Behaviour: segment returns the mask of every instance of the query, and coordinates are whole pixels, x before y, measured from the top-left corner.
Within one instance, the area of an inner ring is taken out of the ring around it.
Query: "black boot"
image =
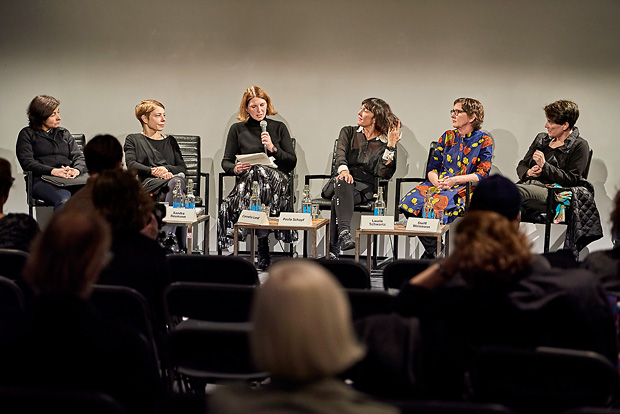
[[[271,259],[270,260],[269,242],[268,237],[258,237],[258,270],[264,270],[270,265]]]

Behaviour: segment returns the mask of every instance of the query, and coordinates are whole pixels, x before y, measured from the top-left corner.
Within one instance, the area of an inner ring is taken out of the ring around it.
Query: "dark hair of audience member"
[[[30,127],[36,129],[42,129],[43,123],[46,119],[50,117],[56,108],[59,107],[60,103],[56,98],[46,95],[37,95],[30,103],[27,112]]]
[[[620,191],[618,191],[614,199],[614,207],[611,213],[610,218],[612,225],[612,237],[620,239]]]
[[[144,192],[141,184],[138,180],[134,170],[111,169],[103,171],[93,183],[93,203],[96,209],[108,222],[114,232],[121,230],[142,230],[153,212],[154,206],[153,200]]]
[[[61,210],[54,215],[44,232],[40,233],[33,243],[30,256],[27,261],[23,275],[35,293],[40,294],[63,294],[87,298],[102,269],[106,266],[110,258],[111,235],[109,226],[103,219],[94,214],[81,211],[67,211]]]
[[[514,224],[504,216],[495,212],[479,210],[481,211],[470,211],[459,224],[456,231],[454,252],[443,262],[442,267],[447,274],[460,274],[465,281],[472,287],[485,289],[499,287],[510,282],[529,266],[531,258],[531,246],[525,234],[515,230]]]
[[[13,182],[14,181],[12,175],[11,168],[11,164],[5,158],[0,158],[0,205],[1,207],[8,198],[9,192]]]
[[[85,157],[86,165],[90,175],[98,174],[105,170],[120,167],[122,162],[123,152],[122,146],[116,137],[106,134],[98,135],[89,140],[85,146],[83,152]]]

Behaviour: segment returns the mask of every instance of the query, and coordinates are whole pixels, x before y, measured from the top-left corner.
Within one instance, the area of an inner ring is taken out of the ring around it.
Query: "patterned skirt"
[[[239,177],[237,183],[234,188],[221,204],[218,219],[218,241],[220,248],[224,249],[232,246],[234,225],[237,221],[241,211],[249,208],[251,193],[252,182],[257,181],[259,185],[258,193],[261,203],[269,207],[271,217],[279,216],[281,211],[292,212],[294,201],[291,196],[290,185],[293,185],[286,174],[276,169],[260,165],[255,165]],[[275,235],[278,240],[288,243],[298,240],[297,231],[287,231],[275,230]],[[243,239],[246,234],[242,234]]]

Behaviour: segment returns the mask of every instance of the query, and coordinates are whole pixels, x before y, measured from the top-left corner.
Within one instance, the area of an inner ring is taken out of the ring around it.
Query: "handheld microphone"
[[[264,120],[261,120],[259,124],[261,128],[261,134],[265,132],[266,132],[267,124],[268,123]],[[266,153],[268,153],[266,145],[264,145],[265,154]]]
[[[183,178],[185,178],[185,174],[183,172],[179,172],[179,173],[172,175],[178,177],[185,179]]]

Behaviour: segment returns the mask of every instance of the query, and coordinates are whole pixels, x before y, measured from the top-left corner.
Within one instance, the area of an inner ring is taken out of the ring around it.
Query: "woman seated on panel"
[[[155,200],[164,201],[172,205],[174,188],[179,182],[183,193],[187,190],[185,181],[186,165],[181,154],[180,148],[174,136],[162,134],[166,121],[164,105],[156,100],[143,100],[135,107],[135,115],[142,127],[142,133],[130,134],[126,137],[124,146],[126,167],[136,170],[146,193],[154,196]],[[164,243],[167,247],[171,244],[176,246],[173,234],[176,230],[179,246],[183,249],[186,231],[182,226],[164,226],[168,237]],[[177,252],[177,247],[170,248],[170,252]]]
[[[82,152],[69,131],[59,126],[61,120],[59,107],[60,103],[56,98],[45,95],[38,95],[30,102],[27,112],[30,125],[20,131],[16,145],[16,154],[23,171],[30,171],[33,175],[32,194],[34,198],[42,200],[52,205],[55,210],[62,207],[75,191],[80,189],[82,185],[59,187],[45,181],[40,177],[47,175],[69,179],[73,179],[86,172],[85,160]]]
[[[396,167],[396,143],[401,140],[400,122],[386,102],[378,98],[368,98],[361,102],[361,108],[358,113],[357,126],[346,126],[341,129],[337,143],[335,163],[336,174],[322,191],[323,198],[331,198],[330,259],[338,259],[341,250],[347,250],[355,247],[350,226],[354,205],[374,200],[375,186],[375,178],[390,179],[394,174]]]
[[[376,402],[346,385],[338,376],[363,357],[366,350],[358,343],[353,330],[349,302],[342,288],[326,269],[316,263],[301,259],[291,259],[275,263],[269,270],[269,277],[256,294],[251,317],[254,327],[250,337],[250,345],[256,366],[272,375],[270,384],[253,390],[246,383],[219,387],[209,400],[212,413],[307,413],[358,413],[362,414],[399,412],[396,408]]]
[[[230,127],[221,164],[224,171],[238,176],[238,181],[234,188],[221,204],[218,220],[218,242],[221,248],[231,247],[233,238],[232,229],[238,218],[241,211],[248,208],[251,195],[251,188],[254,181],[258,182],[259,188],[258,193],[261,203],[269,207],[269,216],[278,216],[281,211],[293,211],[293,201],[290,195],[289,186],[292,185],[287,174],[295,168],[297,160],[289,132],[285,124],[265,116],[277,114],[268,94],[258,86],[251,86],[243,93],[237,118],[240,122],[234,124]],[[258,267],[263,270],[270,265],[270,257],[268,240],[269,230],[258,230]],[[266,152],[268,156],[274,157],[277,168],[240,162],[236,160],[236,155],[258,153]],[[276,231],[276,238],[289,242],[293,240],[294,234]],[[266,122],[266,131],[262,132],[261,122]]]
[[[11,164],[5,158],[0,158],[0,249],[13,249],[25,251],[29,251],[30,244],[34,238],[39,232],[39,227],[37,223],[33,218],[26,214],[16,213],[4,214],[4,206],[8,199],[10,189],[15,179],[12,177],[11,168]]]
[[[430,159],[427,168],[427,180],[415,187],[400,200],[399,207],[406,217],[420,216],[423,208],[427,191],[439,190],[431,197],[435,210],[443,210],[445,221],[449,223],[465,212],[466,183],[479,181],[489,175],[492,163],[493,142],[491,137],[479,129],[484,119],[484,108],[480,102],[471,98],[459,98],[454,101],[453,108],[450,112],[453,129],[447,131],[439,138],[437,146]],[[437,249],[437,240],[432,237],[419,237],[425,249],[424,258],[435,258]]]
[[[523,198],[523,217],[531,217],[546,210],[548,191],[545,184],[557,184],[568,187],[575,186],[582,180],[589,158],[589,144],[580,134],[575,124],[579,116],[579,110],[576,103],[566,100],[558,100],[544,107],[547,133],[538,133],[524,157],[517,166],[517,174],[519,178],[517,185]]]

